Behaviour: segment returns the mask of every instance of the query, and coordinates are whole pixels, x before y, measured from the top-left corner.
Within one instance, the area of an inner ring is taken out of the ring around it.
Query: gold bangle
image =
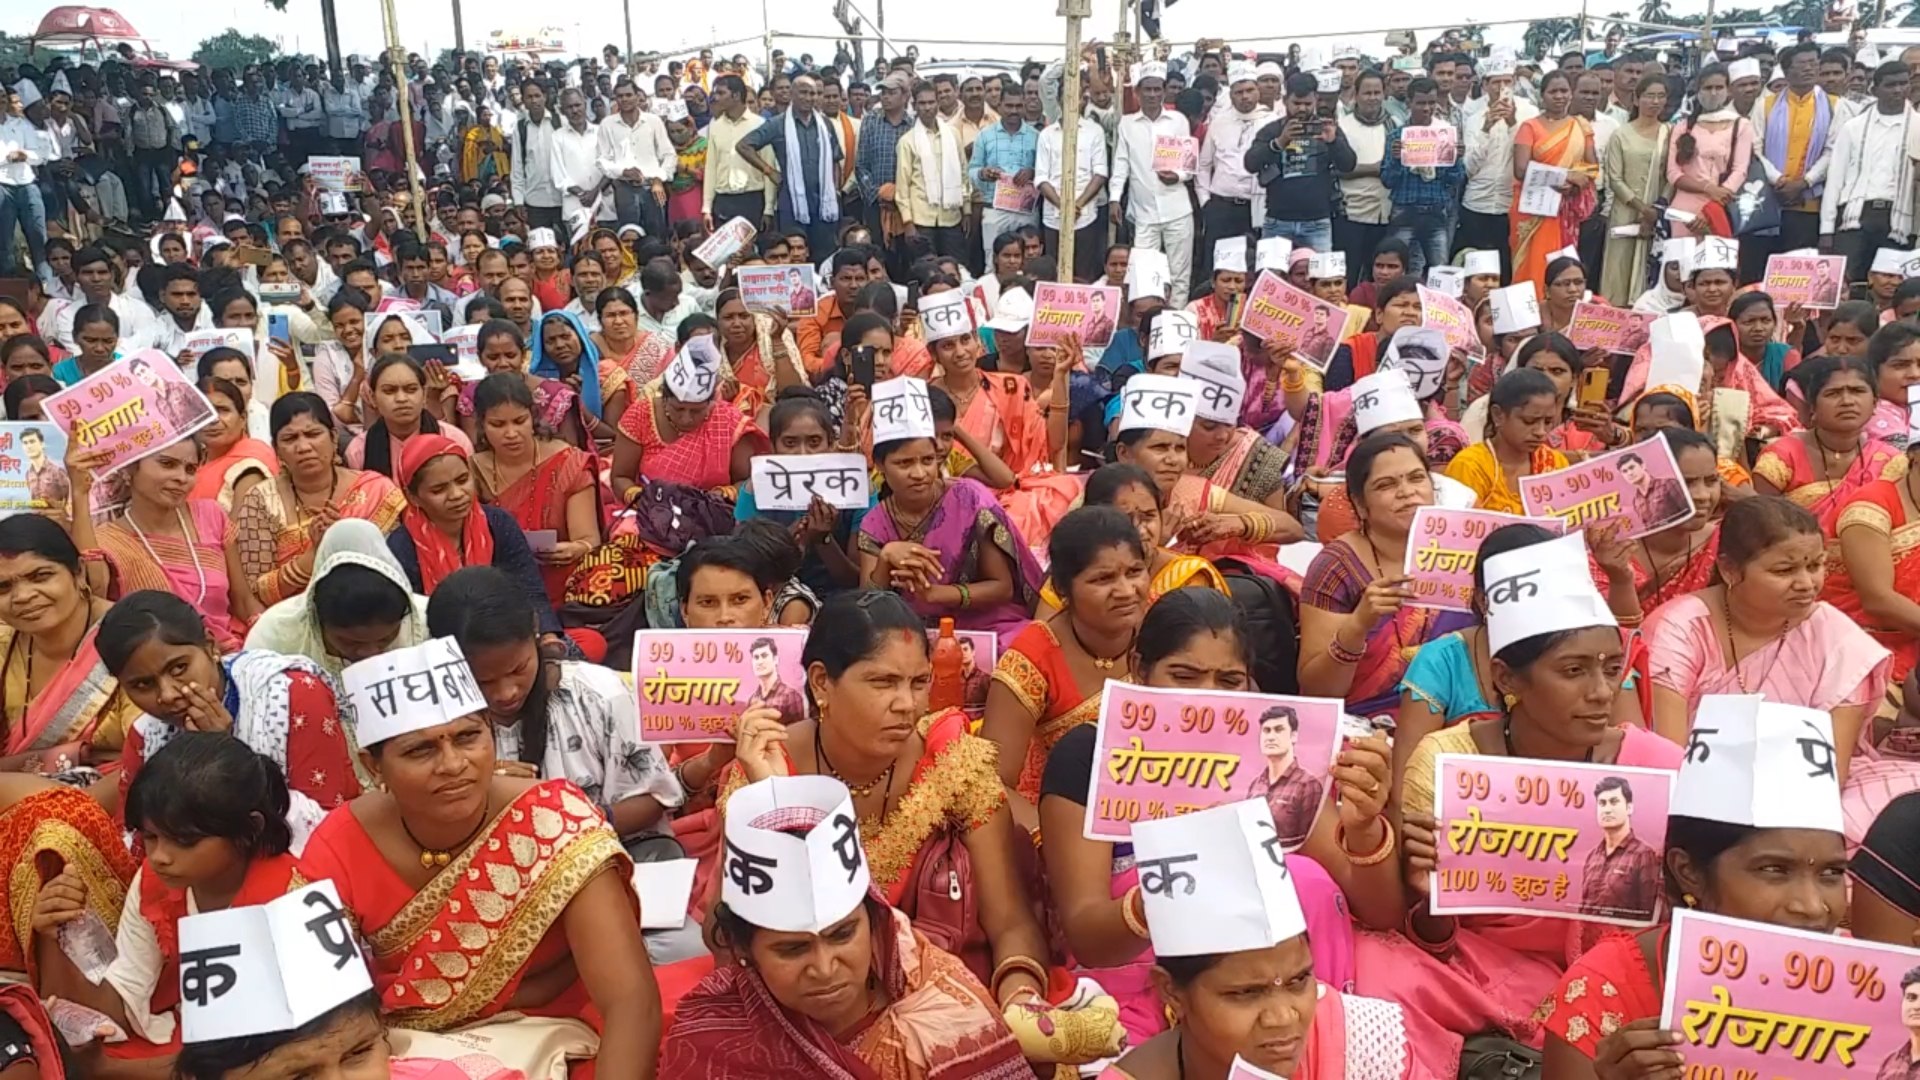
[[[991,991],[997,999],[1002,982],[1013,974],[1024,973],[1029,975],[1043,988],[1048,984],[1046,968],[1033,958],[1017,954],[1005,958],[995,967],[990,981]]]
[[[1346,845],[1347,832],[1344,825],[1337,827],[1337,841],[1353,867],[1360,868],[1372,866],[1384,862],[1393,855],[1396,848],[1396,837],[1391,821],[1383,816],[1378,817],[1384,828],[1384,837],[1376,851],[1364,854],[1355,854]]]
[[[1284,391],[1290,393],[1303,392],[1307,386],[1304,374],[1296,371],[1284,374],[1281,381],[1281,386]]]
[[[1150,939],[1149,929],[1143,918],[1134,914],[1134,901],[1142,896],[1141,887],[1136,883],[1121,897],[1123,922],[1131,933],[1144,940]]]

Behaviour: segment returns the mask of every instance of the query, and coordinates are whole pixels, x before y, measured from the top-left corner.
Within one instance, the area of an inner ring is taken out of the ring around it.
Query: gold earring
[[[1517,696],[1510,692],[1503,694],[1503,701],[1507,710],[1511,711],[1517,703]]]
[[[1682,897],[1682,901],[1685,906],[1690,909],[1696,907],[1696,901],[1694,896],[1689,893],[1683,893]]]

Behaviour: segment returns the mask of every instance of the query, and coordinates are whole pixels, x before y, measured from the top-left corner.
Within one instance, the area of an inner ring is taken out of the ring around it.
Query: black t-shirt
[[[30,1038],[24,1028],[9,1014],[0,1010],[0,1072],[20,1062],[36,1060],[36,1054]]]
[[[1057,742],[1049,754],[1041,780],[1041,795],[1056,795],[1067,799],[1076,805],[1085,806],[1093,770],[1097,738],[1097,724],[1081,724],[1072,729]]]

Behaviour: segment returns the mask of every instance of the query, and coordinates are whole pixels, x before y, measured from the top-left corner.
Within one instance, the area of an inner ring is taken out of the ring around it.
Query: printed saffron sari
[[[1642,612],[1649,614],[1673,599],[1708,588],[1717,581],[1717,559],[1720,536],[1720,524],[1714,523],[1703,537],[1695,536],[1690,542],[1687,555],[1657,567],[1644,564],[1645,546],[1637,545],[1632,549],[1632,568],[1635,586]],[[1694,523],[1689,521],[1685,527],[1691,528]]]
[[[867,901],[873,947],[873,975],[885,992],[886,1005],[842,1042],[816,1022],[782,1008],[754,968],[720,965],[678,1003],[674,1022],[661,1049],[660,1074],[682,1080],[723,1077],[731,1080],[1022,1080],[1033,1075],[991,997],[960,961],[914,930],[908,918],[874,896]]]
[[[329,815],[310,840],[302,861],[315,878],[331,878],[372,948],[372,972],[383,1015],[394,1025],[441,1033],[505,1012],[524,977],[563,961],[570,949],[560,920],[569,903],[588,882],[609,868],[624,880],[631,874],[631,861],[598,809],[569,781],[554,779],[533,784],[499,811],[483,829],[483,835],[417,892],[394,871],[351,808]],[[532,1015],[582,1018],[597,1026],[600,1019],[579,979],[546,1006],[518,1010]]]
[[[126,848],[120,827],[98,801],[82,790],[47,781],[47,787],[27,795],[0,813],[0,859],[7,868],[3,898],[12,932],[0,936],[0,970],[26,973],[30,982],[37,978],[32,913],[40,888],[46,879],[37,863],[43,853],[55,856],[63,867],[74,869],[85,885],[87,909],[101,918],[110,930],[117,929],[130,883],[139,865]]]
[[[1856,457],[1839,476],[1828,476],[1824,460],[1816,461],[1798,434],[1779,437],[1762,450],[1751,469],[1754,477],[1765,480],[1790,500],[1818,517],[1830,540],[1836,536],[1831,525],[1841,509],[1857,491],[1877,480],[1900,481],[1906,474],[1905,454],[1883,441],[1866,436]]]
[[[5,755],[38,754],[38,773],[55,774],[82,763],[84,750],[118,751],[124,744],[130,725],[142,712],[118,691],[117,681],[106,669],[95,647],[95,631],[88,631],[73,658],[59,666],[52,680],[37,694],[30,694],[26,658],[27,642],[10,627],[0,623],[0,699],[5,701],[6,740]]]
[[[1400,684],[1415,654],[1427,642],[1474,624],[1472,614],[1406,605],[1378,625],[1368,637],[1363,660],[1357,665],[1346,698],[1348,712],[1364,717],[1397,717]],[[1300,592],[1302,602],[1335,614],[1351,614],[1374,574],[1344,537],[1327,543],[1311,563]]]
[[[1893,587],[1901,596],[1920,597],[1920,523],[1907,518],[1899,484],[1883,479],[1863,486],[1837,514],[1831,531],[1836,538],[1849,529],[1864,528],[1885,538],[1891,550]],[[1920,638],[1904,628],[1880,626],[1867,612],[1847,564],[1836,547],[1830,547],[1823,598],[1893,653],[1889,682],[1898,687],[1920,659]]]
[[[1522,181],[1514,181],[1513,206],[1509,213],[1513,274],[1513,283],[1530,282],[1544,302],[1546,270],[1553,253],[1577,241],[1579,226],[1593,210],[1596,199],[1592,185],[1563,196],[1558,216],[1542,217],[1523,213],[1519,208]],[[1590,123],[1579,117],[1568,117],[1552,128],[1544,117],[1535,117],[1521,124],[1514,137],[1515,144],[1531,145],[1531,160],[1541,164],[1594,175],[1594,166],[1587,163],[1593,149],[1593,132]]]
[[[1572,964],[1544,1006],[1544,1029],[1591,1060],[1596,1055],[1600,1041],[1632,1021],[1661,1015],[1663,979],[1647,966],[1649,952],[1638,936],[1646,931],[1625,932],[1614,930]],[[1662,964],[1667,950],[1667,930],[1659,927],[1651,954],[1656,968]]]
[[[241,501],[235,520],[241,565],[262,603],[270,605],[305,591],[307,578],[286,572],[291,565],[314,548],[317,542],[311,531],[312,514],[282,499],[277,481],[255,485]],[[397,525],[406,507],[405,496],[389,477],[375,472],[358,472],[336,496],[340,517],[368,520],[386,534]]]
[[[893,516],[888,499],[865,515],[858,538],[860,552],[877,557],[886,544],[902,540],[922,544],[939,554],[944,572],[937,584],[970,584],[978,580],[982,545],[992,545],[1006,556],[1013,570],[1013,598],[991,607],[946,608],[927,604],[911,596],[907,602],[933,626],[941,616],[952,616],[958,629],[995,631],[1004,650],[1017,632],[1029,622],[1035,596],[1043,576],[1033,554],[990,489],[972,479],[950,479],[942,496],[915,529],[902,529]]]
[[[1274,492],[1283,488],[1287,464],[1287,455],[1252,428],[1240,427],[1234,432],[1226,449],[1209,465],[1195,469],[1196,473],[1224,487],[1231,493],[1257,503],[1264,503]]]
[[[254,438],[243,438],[220,457],[201,464],[189,493],[189,499],[216,501],[223,511],[233,511],[235,485],[251,473],[270,480],[278,469],[278,461],[271,446]]]
[[[1083,694],[1074,678],[1061,644],[1046,621],[1035,621],[1016,634],[999,657],[991,679],[1009,690],[1034,725],[1015,790],[1032,802],[1039,802],[1041,777],[1052,749],[1061,737],[1079,725],[1097,721],[1104,682],[1090,694]]]

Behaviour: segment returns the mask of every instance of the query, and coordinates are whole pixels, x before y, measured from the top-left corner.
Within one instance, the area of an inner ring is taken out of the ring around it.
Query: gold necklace
[[[476,826],[461,840],[450,848],[442,850],[431,849],[418,840],[407,825],[403,815],[401,819],[402,828],[412,843],[421,849],[419,859],[423,868],[432,869],[441,869],[448,865],[455,854],[466,849],[485,826],[490,818],[490,795],[483,805],[483,812]]]

